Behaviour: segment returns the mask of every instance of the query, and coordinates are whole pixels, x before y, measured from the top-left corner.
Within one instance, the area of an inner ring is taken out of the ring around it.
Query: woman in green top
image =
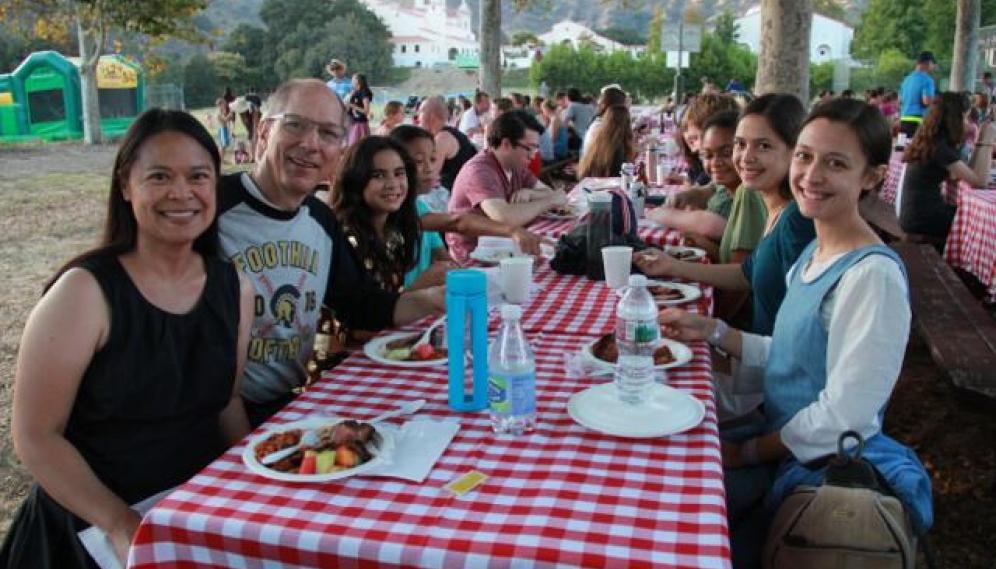
[[[634,263],[649,276],[673,276],[708,283],[722,290],[752,291],[752,320],[747,330],[760,334],[770,334],[777,311],[785,294],[785,275],[803,249],[815,236],[812,222],[801,216],[791,197],[788,186],[788,171],[797,135],[805,116],[805,108],[795,96],[780,94],[767,94],[753,101],[745,108],[738,123],[734,143],[733,159],[745,185],[753,190],[763,199],[767,215],[762,238],[748,258],[741,263],[732,263],[707,265],[680,261],[658,250],[650,249],[634,256]]]
[[[721,111],[708,118],[703,125],[703,134],[699,149],[699,155],[706,171],[712,179],[709,194],[712,198],[698,207],[680,208],[666,206],[650,210],[645,214],[648,219],[684,233],[692,234],[696,243],[710,251],[711,258],[717,258],[718,243],[726,230],[734,195],[741,182],[732,160],[735,133],[738,114],[734,111]]]

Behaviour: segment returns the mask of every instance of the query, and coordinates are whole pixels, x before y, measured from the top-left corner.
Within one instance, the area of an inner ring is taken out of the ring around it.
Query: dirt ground
[[[67,144],[22,148],[0,147],[0,260],[4,269],[0,287],[5,293],[0,299],[0,318],[8,324],[0,332],[0,538],[5,534],[9,520],[26,492],[30,479],[14,454],[9,435],[11,384],[13,380],[17,347],[22,327],[46,280],[60,263],[96,242],[102,223],[114,148],[110,146],[88,147]],[[932,475],[937,520],[930,536],[942,568],[992,568],[996,542],[996,420],[995,407],[958,397],[944,374],[934,364],[926,347],[915,336],[910,343],[901,377],[887,415],[886,431],[915,448]]]

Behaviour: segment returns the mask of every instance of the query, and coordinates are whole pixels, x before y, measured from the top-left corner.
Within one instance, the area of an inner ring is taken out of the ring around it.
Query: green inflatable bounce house
[[[7,142],[77,140],[83,137],[81,86],[78,58],[67,58],[53,51],[31,53],[12,73],[0,75],[0,143]],[[97,70],[97,82],[102,134],[108,138],[120,137],[145,107],[145,84],[144,73],[140,67],[118,55],[105,55],[100,58]]]

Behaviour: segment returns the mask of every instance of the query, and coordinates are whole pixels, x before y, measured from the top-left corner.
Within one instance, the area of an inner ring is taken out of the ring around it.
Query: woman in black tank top
[[[210,134],[188,113],[155,109],[141,114],[123,139],[115,163],[106,226],[101,245],[69,262],[56,274],[25,327],[16,373],[12,431],[19,455],[36,482],[14,520],[0,551],[0,567],[60,568],[97,567],[75,534],[91,524],[105,532],[122,564],[141,518],[129,505],[185,482],[249,431],[236,381],[245,362],[253,296],[251,286],[240,279],[233,266],[217,257],[216,190],[221,158]]]

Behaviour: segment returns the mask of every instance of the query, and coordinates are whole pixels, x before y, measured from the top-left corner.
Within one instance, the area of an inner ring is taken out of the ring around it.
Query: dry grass
[[[0,335],[0,471],[0,535],[5,534],[11,516],[26,492],[30,478],[17,461],[9,436],[11,390],[18,344],[25,320],[40,294],[42,285],[61,263],[89,247],[96,241],[102,224],[114,148],[109,146],[86,148],[76,145],[45,145],[36,147],[0,148],[0,224],[0,256],[4,268],[1,286],[4,293],[0,299],[0,318],[6,325]]]

